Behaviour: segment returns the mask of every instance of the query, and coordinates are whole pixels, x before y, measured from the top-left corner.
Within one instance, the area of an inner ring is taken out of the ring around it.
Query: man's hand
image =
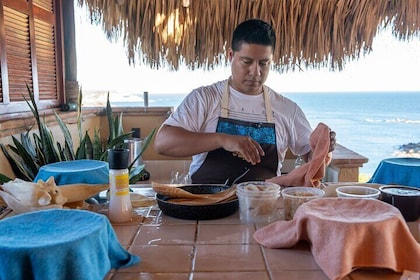
[[[252,139],[251,137],[247,136],[232,135],[224,134],[223,137],[223,145],[222,145],[225,150],[233,152],[235,156],[236,155],[242,158],[253,165],[258,164],[261,160],[261,156],[264,156],[265,154],[259,143]]]
[[[329,152],[331,152],[335,150],[336,144],[336,135],[335,131],[330,131],[330,141]]]

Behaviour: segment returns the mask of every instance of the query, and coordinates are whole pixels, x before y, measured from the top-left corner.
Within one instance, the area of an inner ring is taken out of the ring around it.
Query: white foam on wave
[[[398,118],[390,119],[383,119],[385,120],[377,119],[365,118],[365,121],[371,123],[398,123],[415,124],[420,124],[420,120],[416,120],[402,119]]]

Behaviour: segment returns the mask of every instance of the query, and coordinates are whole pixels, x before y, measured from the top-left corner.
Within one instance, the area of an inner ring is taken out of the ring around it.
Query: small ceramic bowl
[[[404,218],[408,222],[417,220],[420,214],[420,188],[411,187],[407,186],[399,185],[385,185],[378,188],[380,189],[381,195],[380,199],[385,202],[389,203],[399,209]]]
[[[336,191],[338,197],[356,198],[369,199],[374,199],[379,198],[380,192],[378,189],[370,187],[362,186],[343,186],[337,188]]]

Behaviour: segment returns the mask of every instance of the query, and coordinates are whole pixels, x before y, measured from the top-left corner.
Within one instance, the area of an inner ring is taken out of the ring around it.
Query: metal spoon
[[[235,183],[246,175],[250,170],[249,168],[245,168],[245,170],[242,174],[235,178],[231,184],[229,184],[229,182],[230,178],[227,179],[224,185],[225,186],[231,186],[235,185]]]

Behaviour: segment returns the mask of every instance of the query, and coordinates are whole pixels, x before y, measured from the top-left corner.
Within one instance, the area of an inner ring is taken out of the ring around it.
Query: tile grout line
[[[195,267],[195,263],[197,255],[197,243],[199,231],[199,220],[197,220],[195,224],[195,231],[194,238],[192,246],[192,257],[190,265],[189,280],[193,280],[193,274]]]

